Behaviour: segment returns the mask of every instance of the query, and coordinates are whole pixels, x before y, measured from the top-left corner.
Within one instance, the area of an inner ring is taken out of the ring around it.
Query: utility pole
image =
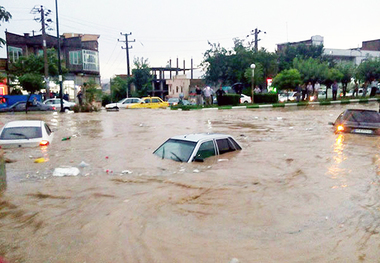
[[[45,16],[43,7],[41,4],[41,10],[40,8],[41,16],[42,32],[43,46],[44,64],[44,76],[46,88],[46,97],[49,98],[50,98],[50,93],[48,77],[48,66],[47,51],[46,40],[45,21]]]
[[[48,64],[47,50],[46,37],[46,32],[45,28],[49,26],[48,22],[49,23],[53,22],[52,21],[51,19],[47,19],[45,22],[45,16],[48,16],[52,10],[47,10],[46,12],[41,4],[40,9],[34,7],[31,12],[33,14],[41,13],[41,18],[35,18],[35,21],[40,22],[41,22],[42,39],[43,41],[42,46],[43,46],[44,66],[44,76],[46,88],[46,94],[47,98],[50,98],[50,91],[49,87]],[[33,32],[33,37],[34,35],[34,30]]]
[[[254,47],[255,51],[258,51],[258,41],[262,40],[258,38],[259,33],[263,32],[257,28],[254,28],[256,29],[251,31],[251,35],[254,35]],[[264,32],[262,33],[266,34],[266,32]],[[246,36],[249,37],[249,35]],[[252,45],[252,42],[251,43]]]
[[[123,47],[121,48],[126,50],[127,68],[127,76],[128,80],[130,76],[129,55],[129,49],[132,49],[132,45],[131,47],[129,47],[129,43],[131,42],[135,42],[135,38],[133,41],[128,41],[128,36],[132,34],[131,31],[128,35],[128,33],[122,34],[124,33],[120,33],[120,34],[125,36],[125,41],[122,41],[118,39],[119,42],[124,42],[125,44],[125,48]],[[126,92],[126,97],[129,97],[129,88],[130,90],[129,84],[128,84]]]
[[[130,73],[129,60],[129,49],[132,49],[132,45],[131,47],[129,47],[129,43],[131,42],[135,42],[135,39],[131,41],[128,41],[128,36],[132,34],[133,33],[125,33],[127,34],[120,33],[120,34],[125,36],[125,41],[122,41],[118,39],[119,42],[124,42],[126,46],[121,48],[126,50],[127,66],[127,76],[130,77]]]

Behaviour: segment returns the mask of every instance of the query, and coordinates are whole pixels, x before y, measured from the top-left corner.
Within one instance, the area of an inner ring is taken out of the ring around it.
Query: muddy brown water
[[[333,121],[346,108],[378,109],[378,103],[317,107],[194,111],[142,110],[73,114],[10,114],[0,115],[1,124],[16,119],[43,119],[55,130],[53,143],[46,149],[13,149],[5,151],[6,157],[13,162],[7,164],[7,188],[0,196],[0,254],[10,262],[227,262],[346,262],[380,262],[380,158],[379,154],[380,138],[356,135],[336,135],[327,123]],[[243,147],[242,151],[208,159],[203,163],[186,164],[157,158],[151,153],[170,136],[196,132],[214,132],[231,134]],[[78,176],[54,177],[53,172],[56,167],[77,167],[83,161],[89,166],[81,168]],[[45,158],[45,163],[34,163],[35,158]],[[60,141],[70,135],[70,140]]]

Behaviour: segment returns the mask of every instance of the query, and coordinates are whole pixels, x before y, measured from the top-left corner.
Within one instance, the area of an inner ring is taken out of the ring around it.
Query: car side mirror
[[[203,158],[199,155],[198,155],[194,157],[193,161],[196,162],[204,162],[204,158]]]
[[[336,124],[332,122],[328,122],[328,124],[333,126],[334,125]]]

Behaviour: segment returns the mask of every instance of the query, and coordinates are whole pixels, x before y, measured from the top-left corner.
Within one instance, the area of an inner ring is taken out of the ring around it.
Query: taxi
[[[126,107],[130,109],[135,108],[149,108],[154,109],[161,108],[165,108],[169,107],[169,103],[162,100],[161,98],[157,97],[145,97],[141,98],[141,103],[135,104],[133,104],[128,107]]]

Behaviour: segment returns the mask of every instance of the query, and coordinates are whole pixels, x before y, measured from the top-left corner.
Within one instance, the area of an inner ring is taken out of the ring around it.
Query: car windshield
[[[378,112],[374,111],[349,111],[345,114],[344,118],[345,120],[350,121],[358,122],[373,123],[380,123],[380,115]]]
[[[42,132],[40,127],[13,127],[11,128],[5,128],[1,134],[0,139],[5,140],[9,140],[26,139],[41,138],[42,136]]]
[[[154,153],[156,155],[163,159],[170,159],[181,162],[188,162],[189,159],[196,145],[196,142],[187,141],[175,139],[169,139],[157,149]]]

